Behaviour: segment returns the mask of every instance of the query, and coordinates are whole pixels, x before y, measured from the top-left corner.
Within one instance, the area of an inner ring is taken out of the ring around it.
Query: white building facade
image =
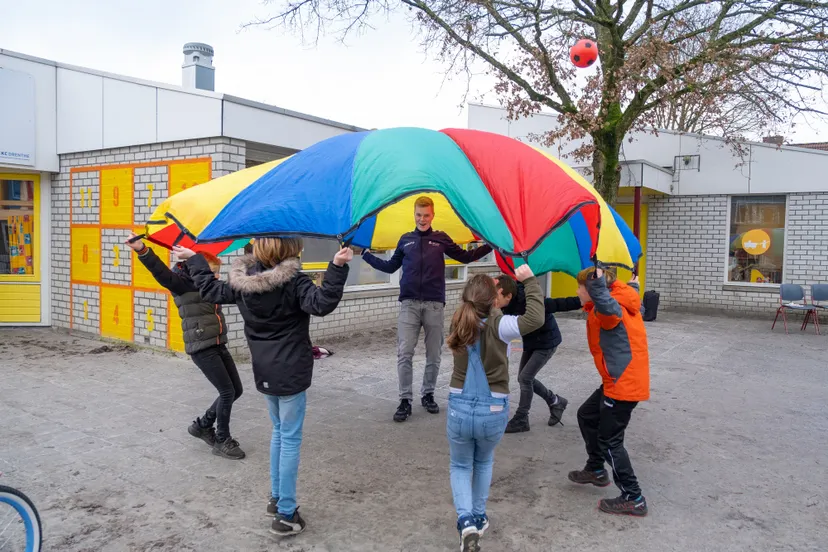
[[[656,133],[635,133],[623,143],[623,168],[618,210],[631,224],[630,207],[635,187],[642,191],[641,238],[645,253],[642,274],[645,288],[659,291],[662,307],[717,312],[747,313],[772,316],[779,301],[779,283],[791,283],[805,286],[828,282],[824,266],[828,265],[828,151],[763,143],[742,143],[737,149],[718,138],[664,131]],[[474,105],[469,107],[469,128],[504,134],[540,146],[537,137],[557,125],[557,117],[545,114],[509,122],[503,108]],[[568,142],[543,148],[587,174],[570,155],[581,144]],[[553,275],[551,293],[557,297],[573,292],[571,277]]]

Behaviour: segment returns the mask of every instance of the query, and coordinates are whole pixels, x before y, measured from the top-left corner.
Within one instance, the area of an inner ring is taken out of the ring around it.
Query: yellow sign
[[[757,256],[763,254],[769,250],[771,244],[771,240],[769,234],[763,230],[756,229],[746,232],[742,237],[742,247],[748,254]]]
[[[133,190],[134,186],[132,169],[112,169],[102,170],[100,178],[101,190],[101,224],[106,225],[131,226],[133,222]]]
[[[101,244],[100,230],[96,228],[75,227],[70,230],[71,254],[71,280],[81,281],[89,283],[96,283],[100,282],[101,259],[100,242]]]
[[[149,307],[146,311],[147,321],[147,329],[150,333],[154,331],[154,327],[153,309]]]
[[[208,161],[204,162],[169,165],[169,180],[168,187],[170,196],[197,185],[207,182],[211,179],[211,162]]]
[[[133,294],[131,289],[124,287],[108,287],[101,288],[101,335],[132,342],[133,336]]]

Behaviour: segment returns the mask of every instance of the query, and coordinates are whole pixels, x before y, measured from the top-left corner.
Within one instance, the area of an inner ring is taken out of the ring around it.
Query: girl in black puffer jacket
[[[187,430],[191,435],[204,441],[213,448],[213,454],[230,459],[243,459],[245,454],[230,434],[229,425],[233,403],[242,395],[243,389],[235,363],[227,347],[227,327],[220,305],[203,300],[186,266],[180,262],[172,270],[149,248],[132,233],[125,243],[137,253],[140,261],[150,272],[159,284],[170,291],[180,314],[185,351],[220,394],[202,417],[196,419]],[[211,277],[216,278],[222,261],[211,255],[209,268]]]
[[[312,383],[313,355],[309,329],[311,315],[324,316],[332,312],[341,300],[348,273],[347,263],[353,258],[353,251],[347,247],[339,251],[327,269],[320,288],[302,271],[299,256],[303,248],[302,240],[297,238],[265,238],[254,241],[253,254],[234,260],[228,283],[214,278],[204,257],[179,247],[173,248],[177,256],[188,260],[186,264],[204,300],[221,304],[236,304],[245,323],[245,334],[250,349],[256,388],[266,396],[273,428],[271,443],[271,497],[266,511],[274,516],[270,531],[282,536],[300,533],[305,529],[305,521],[299,516],[296,498],[296,486],[307,390]]]

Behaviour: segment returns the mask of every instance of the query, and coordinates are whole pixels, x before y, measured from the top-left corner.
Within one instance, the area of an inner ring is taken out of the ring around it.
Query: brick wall
[[[245,168],[245,142],[227,138],[207,138],[61,155],[60,172],[52,181],[52,319],[55,326],[68,327],[72,325],[76,330],[98,334],[100,321],[100,289],[96,286],[74,284],[72,304],[70,306],[70,200],[72,204],[72,224],[100,224],[100,171],[92,168],[104,165],[132,164],[211,157],[212,163],[212,178]],[[135,340],[139,343],[162,347],[166,346],[168,315],[166,298],[160,294],[136,291],[134,295],[135,314],[134,329]],[[169,178],[167,166],[134,167],[133,217],[139,227],[167,196]],[[102,284],[130,285],[132,270],[132,254],[123,244],[126,230],[102,228],[101,233],[101,280]],[[242,321],[235,305],[225,309],[229,332],[237,337],[241,336]],[[70,174],[71,169],[77,170],[72,179],[74,194],[70,199]],[[237,338],[234,346],[235,350],[247,349]],[[90,167],[89,171],[77,171],[81,167]]]
[[[725,284],[725,255],[727,248],[727,195],[715,196],[677,196],[662,198],[650,198],[649,211],[647,253],[647,288],[660,292],[661,307],[668,308],[771,316],[778,304],[778,289],[735,284]],[[824,216],[828,205],[828,194],[790,194],[788,201],[785,259],[785,282],[806,285],[828,280],[824,275],[824,267],[828,261],[828,219]]]

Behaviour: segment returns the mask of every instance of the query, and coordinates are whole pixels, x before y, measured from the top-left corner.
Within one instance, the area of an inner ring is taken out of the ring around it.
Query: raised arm
[[[602,271],[597,278],[588,278],[585,285],[588,293],[594,305],[594,311],[600,323],[602,328],[608,330],[613,328],[621,322],[622,316],[622,308],[618,301],[612,297],[607,287],[605,278]]]
[[[445,239],[447,240],[445,252],[446,255],[455,260],[464,264],[468,264],[478,260],[492,251],[491,245],[486,244],[473,250],[464,250],[446,235]]]
[[[318,287],[310,278],[303,274],[296,279],[296,294],[300,304],[300,308],[306,313],[317,316],[325,316],[334,311],[342,298],[349,271],[348,261],[352,260],[353,252],[348,248],[343,248],[329,265],[323,278],[322,285]]]
[[[544,300],[545,310],[547,314],[553,314],[559,312],[566,312],[570,311],[581,310],[582,306],[579,297],[575,296],[574,297],[562,298],[545,298]]]
[[[545,322],[545,314],[543,298],[543,293],[538,282],[527,265],[523,265],[516,270],[516,278],[523,283],[526,300],[526,309],[525,314],[518,316],[503,315],[499,323],[499,333],[501,340],[508,343],[517,338],[532,332],[542,327]]]
[[[138,259],[147,269],[161,286],[176,295],[181,295],[190,291],[193,291],[191,286],[178,275],[173,272],[157,255],[153,250],[148,247],[132,233],[125,242],[127,246],[137,253]]]
[[[398,244],[398,246],[390,259],[386,261],[375,256],[369,251],[365,251],[362,256],[363,260],[373,268],[385,273],[391,274],[399,270],[402,265],[404,254],[402,244]]]
[[[232,304],[236,303],[236,292],[232,289],[228,283],[217,278],[210,268],[206,260],[203,256],[196,254],[186,260],[187,267],[203,300],[210,303],[223,304]]]

